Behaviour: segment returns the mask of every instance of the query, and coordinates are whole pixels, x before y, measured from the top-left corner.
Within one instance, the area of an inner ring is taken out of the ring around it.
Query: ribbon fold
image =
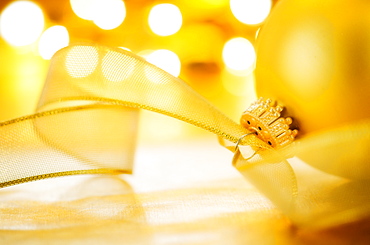
[[[130,173],[132,169],[138,120],[137,109],[144,109],[164,114],[205,129],[231,142],[236,142],[247,130],[231,120],[223,114],[181,80],[174,77],[130,52],[116,48],[85,44],[70,46],[61,50],[54,55],[40,100],[35,114],[1,123],[0,130],[2,141],[0,152],[3,172],[0,176],[0,188],[38,179],[68,175],[95,173]],[[264,148],[264,143],[255,137],[243,142]]]
[[[0,154],[1,164],[0,187],[4,187],[40,179],[77,174],[113,174],[132,173],[133,159],[138,121],[138,109],[144,109],[160,113],[189,123],[218,135],[221,144],[235,153],[233,165],[298,225],[310,227],[319,227],[335,225],[355,220],[370,214],[370,198],[368,194],[370,187],[370,172],[368,144],[370,140],[370,122],[364,122],[302,138],[293,145],[277,151],[253,135],[242,137],[250,132],[227,117],[180,79],[174,77],[130,52],[121,49],[95,45],[82,44],[67,47],[57,52],[52,59],[45,85],[35,114],[0,123]],[[245,158],[240,152],[241,146],[249,146],[251,153],[249,158]],[[292,160],[287,158],[294,155],[300,157],[305,161],[297,159]]]

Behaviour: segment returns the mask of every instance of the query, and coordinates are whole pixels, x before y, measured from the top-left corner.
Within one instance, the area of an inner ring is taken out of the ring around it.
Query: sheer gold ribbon
[[[131,173],[137,123],[137,109],[145,109],[157,112],[179,119],[210,131],[234,143],[246,132],[244,128],[230,120],[194,91],[184,82],[170,75],[138,56],[124,50],[94,45],[74,45],[59,51],[52,59],[48,76],[35,114],[5,122],[0,124],[2,142],[0,153],[3,171],[0,177],[0,186],[2,187],[34,180],[65,175],[96,173]],[[249,138],[248,142],[263,148],[263,143],[256,138]]]
[[[132,172],[138,116],[137,109],[145,109],[164,114],[192,124],[214,133],[219,136],[221,144],[235,152],[233,163],[236,168],[253,183],[297,224],[317,227],[338,224],[355,220],[370,214],[369,182],[368,173],[370,174],[368,145],[370,138],[370,122],[365,122],[305,137],[290,147],[276,151],[253,135],[243,136],[249,133],[246,129],[231,120],[194,91],[181,80],[170,75],[139,57],[124,50],[101,46],[84,44],[71,46],[60,50],[53,58],[36,114],[1,123],[0,128],[1,139],[0,154],[2,168],[0,178],[0,187],[8,186],[34,180],[67,175],[98,173],[109,173],[113,174],[128,173]],[[298,156],[304,161],[287,162],[287,156]],[[235,142],[240,143],[235,149]]]

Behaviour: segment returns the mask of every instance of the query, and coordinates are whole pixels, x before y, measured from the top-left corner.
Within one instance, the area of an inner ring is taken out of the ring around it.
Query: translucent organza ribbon
[[[370,174],[368,144],[370,140],[370,122],[363,122],[304,137],[292,146],[276,151],[253,135],[242,137],[250,132],[223,114],[181,80],[170,75],[139,57],[122,49],[93,45],[83,45],[70,46],[59,51],[53,58],[43,92],[35,114],[0,123],[0,135],[1,139],[0,152],[1,165],[0,188],[34,180],[67,175],[102,173],[119,174],[132,172],[138,116],[138,109],[145,109],[160,113],[192,124],[218,135],[222,145],[235,152],[233,165],[298,225],[317,227],[335,225],[356,220],[370,214]],[[291,156],[298,156],[301,160],[285,160]]]
[[[0,156],[3,170],[0,179],[0,186],[3,187],[34,180],[65,175],[97,173],[131,173],[133,157],[138,120],[137,109],[145,109],[157,112],[179,119],[210,131],[232,142],[236,142],[247,131],[224,115],[194,91],[183,81],[174,77],[130,52],[124,50],[94,45],[74,45],[61,50],[52,58],[50,68],[37,110],[35,114],[0,123],[1,137]],[[245,140],[250,144],[264,148],[264,143],[252,137]]]

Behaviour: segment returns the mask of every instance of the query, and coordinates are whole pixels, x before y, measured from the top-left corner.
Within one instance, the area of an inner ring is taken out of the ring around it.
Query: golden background
[[[54,180],[45,180],[5,189],[0,193],[3,203],[0,214],[0,233],[5,242],[22,244],[75,243],[88,242],[94,244],[116,243],[139,244],[369,244],[369,221],[365,220],[322,230],[305,230],[295,226],[268,200],[228,165],[233,155],[220,149],[212,135],[187,124],[149,112],[141,112],[140,143],[145,142],[138,150],[135,171],[135,175],[122,177],[102,176],[71,176]],[[54,25],[64,25],[69,33],[69,43],[87,42],[128,48],[136,54],[146,50],[169,49],[177,54],[181,62],[181,71],[179,77],[231,118],[238,122],[241,113],[255,97],[253,89],[253,74],[247,71],[242,74],[236,74],[227,68],[222,57],[222,52],[226,42],[235,37],[243,37],[255,45],[257,32],[263,24],[248,25],[240,22],[230,10],[229,0],[170,1],[181,9],[183,20],[181,29],[171,36],[160,36],[153,33],[148,26],[148,17],[151,7],[163,2],[158,1],[124,0],[127,14],[122,24],[111,30],[103,30],[90,21],[79,18],[73,11],[69,1],[32,1],[39,5],[43,11],[45,22],[44,30]],[[0,122],[33,113],[37,105],[49,66],[49,60],[43,60],[38,51],[38,40],[26,46],[14,47],[0,37]],[[4,10],[12,1],[0,1],[0,11]],[[277,1],[272,1],[273,8]]]

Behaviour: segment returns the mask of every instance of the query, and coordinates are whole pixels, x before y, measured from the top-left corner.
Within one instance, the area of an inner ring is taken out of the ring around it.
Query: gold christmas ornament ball
[[[370,1],[358,0],[280,0],[276,5],[259,33],[257,44],[257,57],[255,74],[256,78],[255,88],[258,96],[273,99],[284,105],[287,109],[288,114],[298,122],[300,136],[309,133],[332,128],[370,118]]]

